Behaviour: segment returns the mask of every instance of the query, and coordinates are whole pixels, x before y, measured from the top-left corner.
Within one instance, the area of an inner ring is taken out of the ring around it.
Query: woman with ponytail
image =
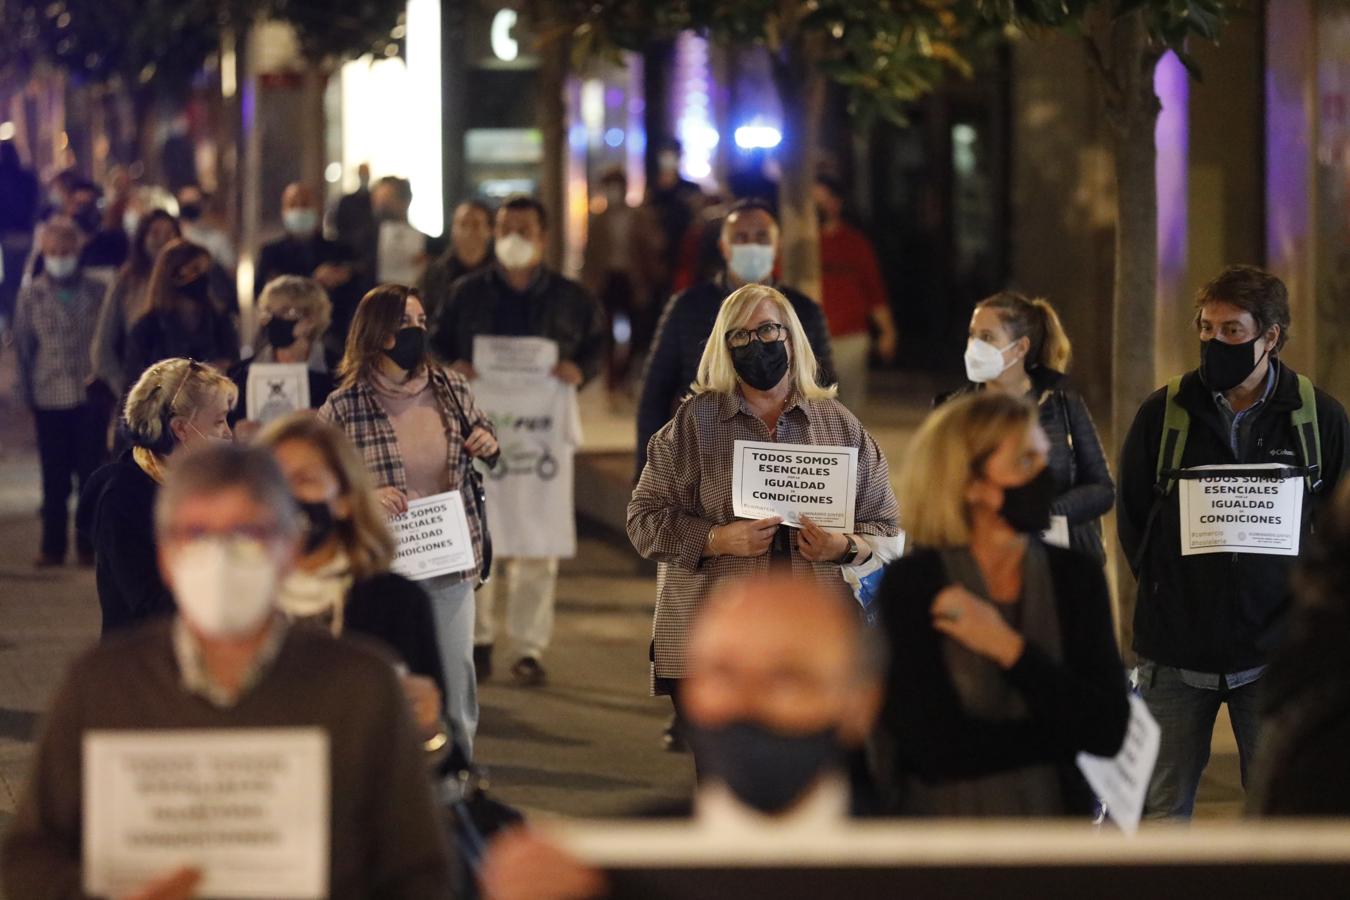
[[[1028,399],[1038,407],[1040,424],[1051,442],[1048,466],[1056,486],[1052,525],[1045,540],[1066,545],[1104,563],[1105,554],[1101,538],[1100,518],[1113,507],[1115,486],[1092,417],[1080,394],[1070,387],[1065,376],[1071,357],[1071,344],[1054,308],[1045,298],[1030,299],[1016,292],[1003,291],[978,303],[971,320],[964,364],[970,384],[938,400],[986,389]]]
[[[80,501],[89,513],[85,526],[95,549],[96,583],[103,616],[102,635],[175,611],[174,601],[159,575],[153,524],[155,498],[170,458],[183,447],[233,439],[226,417],[235,404],[236,388],[229,379],[202,363],[176,357],[151,365],[129,391],[120,428],[130,449],[115,461],[95,471]]]

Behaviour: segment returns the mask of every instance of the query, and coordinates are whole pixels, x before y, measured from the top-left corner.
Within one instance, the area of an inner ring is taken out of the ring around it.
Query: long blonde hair
[[[737,290],[723,301],[699,364],[697,377],[691,391],[696,394],[712,392],[730,394],[735,392],[739,381],[726,340],[727,333],[746,326],[755,309],[765,300],[772,301],[778,308],[783,325],[787,328],[791,349],[790,375],[794,386],[803,398],[810,400],[827,399],[836,396],[837,386],[822,386],[818,380],[818,362],[798,317],[789,300],[774,288],[759,284],[748,284]]]
[[[912,441],[899,474],[896,494],[901,512],[901,526],[913,545],[943,550],[967,545],[970,540],[970,520],[965,493],[966,487],[978,476],[984,464],[1008,436],[1027,429],[1036,419],[1036,411],[1026,400],[990,390],[962,396],[943,404],[929,415]]]
[[[143,448],[161,457],[169,455],[174,449],[175,439],[169,426],[174,418],[188,419],[214,399],[224,400],[228,410],[237,403],[238,389],[229,378],[207,365],[183,358],[170,358],[154,364],[143,373],[129,392],[123,411],[124,425],[134,446]]]
[[[258,444],[273,450],[287,442],[300,441],[317,450],[338,481],[340,495],[347,498],[351,511],[351,519],[338,521],[336,531],[349,561],[353,578],[361,580],[387,571],[394,557],[396,543],[385,516],[375,500],[375,489],[359,452],[340,428],[319,419],[310,411],[300,411],[273,421],[259,434]]]

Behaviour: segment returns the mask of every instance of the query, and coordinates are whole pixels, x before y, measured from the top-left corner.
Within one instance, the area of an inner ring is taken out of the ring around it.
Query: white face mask
[[[318,215],[315,210],[308,208],[292,208],[284,211],[282,215],[285,230],[293,236],[303,237],[311,235],[318,229]]]
[[[535,262],[537,256],[535,244],[518,234],[510,234],[497,241],[495,245],[495,254],[502,266],[508,270],[521,270],[530,268]]]
[[[731,271],[742,280],[748,282],[763,282],[771,276],[776,255],[776,248],[770,244],[737,244],[732,246],[729,264]]]
[[[43,260],[44,269],[53,279],[64,280],[71,278],[75,273],[78,267],[78,256],[45,256]]]
[[[274,595],[279,575],[277,563],[262,542],[244,537],[207,537],[192,541],[177,551],[169,564],[176,602],[183,616],[207,636],[224,638],[240,636],[256,630],[274,609]]]
[[[973,382],[982,383],[993,381],[1018,361],[1005,362],[1003,354],[1016,343],[1015,341],[1002,348],[998,348],[985,341],[971,338],[968,343],[964,356],[964,360],[968,379]]]

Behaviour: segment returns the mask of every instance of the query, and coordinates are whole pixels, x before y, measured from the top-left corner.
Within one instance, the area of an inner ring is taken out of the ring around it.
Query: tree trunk
[[[543,141],[543,161],[540,180],[540,198],[548,212],[550,221],[547,236],[547,257],[549,265],[559,271],[564,270],[567,221],[565,178],[566,156],[566,111],[564,94],[567,74],[568,46],[564,39],[548,42],[542,49],[542,62],[539,79],[541,87],[539,117]]]
[[[783,110],[782,140],[778,155],[782,168],[779,185],[780,258],[783,282],[819,301],[821,282],[818,222],[814,204],[813,193],[826,83],[816,63],[820,56],[814,37],[794,41],[774,56],[773,71]]]

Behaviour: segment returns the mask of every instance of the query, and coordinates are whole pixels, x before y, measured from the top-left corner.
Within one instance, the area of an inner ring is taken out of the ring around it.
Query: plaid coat
[[[628,507],[627,531],[640,555],[658,561],[658,593],[653,628],[653,675],[664,680],[685,677],[684,650],[688,629],[701,603],[720,580],[768,573],[770,556],[701,558],[711,527],[734,521],[732,487],[734,441],[745,440],[856,447],[859,451],[854,533],[862,535],[898,536],[898,505],[890,485],[887,462],[880,448],[851,412],[836,400],[804,400],[794,393],[779,419],[775,434],[747,407],[741,395],[706,393],[692,396],[681,405],[674,418],[651,438],[646,464]],[[849,596],[838,564],[812,562],[799,555],[797,529],[789,529],[794,576],[817,579],[827,589]]]
[[[341,388],[330,395],[318,413],[321,419],[334,423],[344,431],[362,454],[368,471],[379,487],[391,487],[407,492],[406,472],[395,432],[372,387],[363,379],[349,387]],[[450,490],[462,490],[465,472],[471,461],[463,446],[467,435],[460,418],[467,420],[469,432],[480,426],[496,436],[496,431],[485,413],[475,405],[469,382],[458,373],[433,365],[429,367],[430,384],[441,409],[448,447],[448,467]],[[464,503],[476,560],[482,562],[482,523],[479,519],[471,496],[465,495]]]

